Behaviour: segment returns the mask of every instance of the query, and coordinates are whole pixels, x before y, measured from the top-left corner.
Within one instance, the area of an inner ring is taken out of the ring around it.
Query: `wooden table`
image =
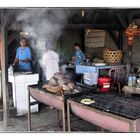
[[[106,109],[103,109],[83,104],[78,101],[74,98],[72,98],[67,100],[67,109],[68,127],[68,131],[71,131],[71,123],[70,114],[72,113],[77,116],[95,125],[110,131],[113,132],[139,132],[140,130],[140,116],[138,116],[138,117],[134,115],[134,117],[130,118],[130,117],[133,113],[131,110],[133,108],[131,108],[127,118],[125,115],[121,115],[118,113],[117,112],[113,113],[112,112],[110,108]],[[140,99],[139,101],[126,98],[124,98],[118,97],[116,100],[115,96],[110,100],[108,100],[107,104],[110,105],[112,99],[113,101],[113,98],[115,103],[120,107],[119,101],[124,102],[124,100],[126,104],[122,107],[127,107],[130,103],[130,102],[134,105],[133,110],[138,110],[139,114],[140,112],[139,106],[140,104]],[[134,104],[132,103],[135,102],[137,103],[136,104]],[[119,112],[121,112],[121,108],[120,108]],[[96,97],[95,99],[95,104],[96,102]],[[136,112],[135,112],[136,115],[138,113]],[[129,108],[127,108],[128,110],[129,112]],[[137,104],[136,108],[135,106]],[[102,95],[104,96],[103,93]],[[131,104],[130,106],[131,107]]]
[[[30,96],[36,100],[37,101],[52,107],[56,108],[57,110],[62,112],[63,129],[63,131],[66,131],[66,123],[65,119],[66,117],[66,113],[65,98],[64,96],[59,96],[61,95],[54,94],[50,92],[44,91],[40,89],[36,86],[28,86],[29,93],[28,96],[28,102],[29,100],[28,105],[28,129],[30,132],[31,128],[31,105],[35,104],[34,103],[30,103]]]
[[[76,96],[78,96],[82,93],[70,94],[66,94],[64,93],[63,95],[59,94],[52,93],[42,89],[41,86],[37,85],[31,85],[33,86],[28,86],[28,92],[29,90],[28,98],[28,102],[29,100],[28,105],[28,129],[30,132],[31,128],[31,105],[35,104],[34,103],[30,103],[30,96],[36,100],[37,101],[47,105],[53,107],[58,110],[58,114],[60,111],[62,114],[63,130],[64,131],[68,130],[67,129],[67,120],[66,122],[67,118],[66,107],[66,102],[68,98]],[[86,91],[88,90],[86,89],[85,89]]]

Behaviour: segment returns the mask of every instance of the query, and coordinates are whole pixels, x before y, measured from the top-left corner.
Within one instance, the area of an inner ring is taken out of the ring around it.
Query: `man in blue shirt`
[[[80,43],[76,42],[77,43],[74,43],[75,54],[72,59],[72,63],[73,61],[74,65],[78,65],[82,63],[80,62],[82,62],[85,60],[85,56],[83,52],[81,51],[80,47]]]
[[[20,43],[20,47],[17,49],[16,56],[13,66],[14,65],[17,63],[18,67],[18,70],[21,71],[31,71],[31,51],[29,47],[27,47],[27,40],[25,38],[21,38]]]

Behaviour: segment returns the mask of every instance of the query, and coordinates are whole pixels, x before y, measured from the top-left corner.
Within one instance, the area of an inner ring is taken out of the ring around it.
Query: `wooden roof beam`
[[[94,28],[98,29],[111,30],[122,30],[122,27],[120,26],[117,25],[119,24],[96,24],[95,23]]]
[[[130,15],[129,13],[128,21],[130,24],[132,20],[136,18],[135,17],[136,15],[140,15],[140,10],[136,10],[138,11],[133,11]]]
[[[98,14],[96,11],[93,17],[92,24],[95,25],[97,20]]]
[[[118,40],[118,39],[113,31],[109,30],[107,30],[107,31],[112,39],[116,45],[119,50],[120,48],[120,44]]]
[[[122,30],[122,27],[120,26],[117,25],[119,24],[94,24],[96,25],[90,24],[65,24],[61,27],[64,28],[76,28],[74,29],[79,28],[92,28],[96,29],[109,30]]]
[[[128,22],[127,24],[126,20],[122,17],[123,16],[118,13],[116,13],[117,16],[123,28],[126,29],[128,26]]]

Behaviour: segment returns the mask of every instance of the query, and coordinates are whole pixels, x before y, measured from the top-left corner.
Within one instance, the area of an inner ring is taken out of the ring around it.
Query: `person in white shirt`
[[[43,55],[42,60],[42,65],[44,73],[46,77],[46,81],[49,81],[50,79],[54,74],[54,73],[59,72],[59,54],[54,51],[53,50],[53,45],[51,44],[46,44],[46,51]]]

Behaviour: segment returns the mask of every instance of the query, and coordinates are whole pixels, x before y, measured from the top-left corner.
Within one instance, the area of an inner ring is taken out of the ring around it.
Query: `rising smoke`
[[[67,22],[67,21],[69,14],[66,10],[60,9],[28,9],[24,11],[17,16],[17,21],[22,22],[22,28],[24,32],[26,32],[30,33],[31,37],[35,39],[33,40],[36,40],[36,43],[32,43],[32,46],[30,46],[34,48],[37,53],[37,58],[40,62],[41,64],[41,58],[42,60],[43,53],[45,53],[46,48],[44,43],[51,44],[53,50],[54,48],[55,43],[60,36],[62,32],[63,27]]]

